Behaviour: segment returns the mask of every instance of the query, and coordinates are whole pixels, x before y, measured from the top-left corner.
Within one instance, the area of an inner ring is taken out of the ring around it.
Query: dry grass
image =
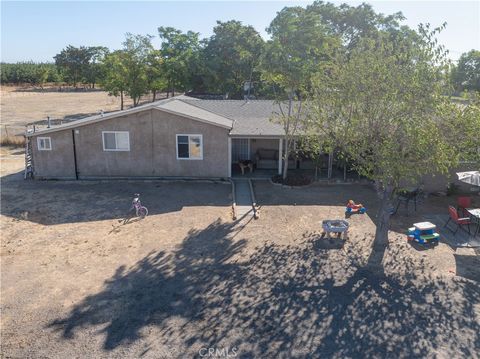
[[[17,148],[24,147],[25,145],[25,137],[21,136],[9,135],[2,135],[0,138],[0,146],[7,146]]]

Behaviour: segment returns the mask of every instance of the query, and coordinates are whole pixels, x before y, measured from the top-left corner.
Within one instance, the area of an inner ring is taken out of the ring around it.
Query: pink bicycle
[[[128,220],[134,216],[131,216],[131,215],[134,209],[136,217],[145,218],[148,214],[148,209],[144,206],[141,203],[140,198],[140,194],[136,193],[132,201],[132,205],[129,212],[129,215],[125,218],[124,223],[128,222]]]

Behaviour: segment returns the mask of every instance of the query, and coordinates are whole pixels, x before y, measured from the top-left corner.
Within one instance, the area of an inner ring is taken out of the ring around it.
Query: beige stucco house
[[[42,179],[143,178],[177,177],[182,178],[227,178],[232,176],[232,169],[238,161],[250,160],[258,166],[281,172],[282,166],[281,156],[283,145],[283,128],[270,120],[275,110],[274,101],[254,100],[200,100],[185,96],[180,96],[118,112],[90,117],[37,131],[27,133],[27,137],[31,162],[27,169],[35,178]]]

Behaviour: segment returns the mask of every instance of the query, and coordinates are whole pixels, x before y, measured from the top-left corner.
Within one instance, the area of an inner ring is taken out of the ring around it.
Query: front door
[[[249,139],[239,138],[233,138],[232,141],[232,163],[238,163],[238,161],[243,160],[250,160],[250,146]]]

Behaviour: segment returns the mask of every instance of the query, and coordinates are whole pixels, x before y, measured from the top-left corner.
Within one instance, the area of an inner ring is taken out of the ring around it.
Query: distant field
[[[47,116],[50,116],[52,120],[65,120],[84,117],[96,114],[102,110],[106,112],[120,110],[120,98],[109,96],[107,92],[95,90],[93,91],[65,91],[59,92],[58,87],[50,88],[44,89],[46,90],[22,88],[11,86],[1,86],[0,92],[1,96],[0,112],[1,114],[1,130],[3,135],[6,127],[9,134],[23,132],[26,124],[39,121],[46,120]],[[132,105],[131,98],[125,97],[125,107],[127,108]]]

